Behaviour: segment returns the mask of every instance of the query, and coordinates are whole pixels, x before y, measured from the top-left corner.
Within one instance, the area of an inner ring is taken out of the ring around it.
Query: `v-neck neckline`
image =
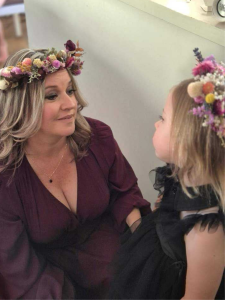
[[[75,214],[72,210],[71,210],[65,205],[54,196],[47,188],[42,182],[32,167],[27,158],[25,154],[24,157],[25,162],[28,166],[28,167],[34,175],[36,179],[38,182],[42,187],[49,195],[55,202],[59,203],[59,205],[63,206],[71,215],[75,217],[79,220],[78,209],[78,195],[79,191],[78,186],[78,164],[76,165],[77,171],[77,209]]]

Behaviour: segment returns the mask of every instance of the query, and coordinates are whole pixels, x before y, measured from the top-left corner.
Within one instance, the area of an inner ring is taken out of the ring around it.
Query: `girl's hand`
[[[160,195],[155,202],[153,210],[154,212],[159,206],[160,201],[161,202],[163,195]]]
[[[220,285],[224,269],[224,232],[221,224],[215,232],[209,232],[207,227],[204,231],[200,231],[200,225],[196,224],[194,228],[185,237],[186,250],[187,260],[187,268],[186,285],[185,294],[182,300],[193,299],[215,299],[215,296]]]
[[[132,212],[130,213],[126,219],[126,222],[129,227],[131,227],[131,225],[135,223],[137,220],[141,219],[141,214],[139,209],[137,208],[133,208]]]

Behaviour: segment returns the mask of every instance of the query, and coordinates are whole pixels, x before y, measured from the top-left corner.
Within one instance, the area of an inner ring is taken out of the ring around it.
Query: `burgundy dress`
[[[87,118],[92,130],[91,142],[88,151],[88,155],[77,162],[78,189],[77,214],[73,213],[50,193],[41,182],[25,157],[20,167],[18,168],[11,184],[7,184],[10,172],[0,173],[0,299],[56,299],[103,298],[107,290],[110,279],[110,270],[109,265],[119,246],[120,234],[126,226],[125,219],[134,207],[139,207],[143,215],[150,213],[150,205],[142,196],[137,184],[137,179],[131,167],[122,154],[113,136],[110,128],[105,124],[99,121]]]

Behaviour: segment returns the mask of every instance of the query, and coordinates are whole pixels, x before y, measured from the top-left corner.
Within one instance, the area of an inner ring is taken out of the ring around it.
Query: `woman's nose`
[[[65,94],[65,96],[63,98],[62,105],[62,109],[69,109],[76,108],[77,104],[77,102],[74,94],[73,96],[66,94]]]

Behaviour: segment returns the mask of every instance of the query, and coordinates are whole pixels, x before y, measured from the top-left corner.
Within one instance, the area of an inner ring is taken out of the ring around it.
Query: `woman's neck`
[[[66,137],[54,138],[55,139],[39,137],[38,140],[35,135],[34,137],[29,138],[26,143],[25,150],[26,154],[31,156],[42,157],[50,158],[62,151],[62,150],[65,146],[67,142]]]

